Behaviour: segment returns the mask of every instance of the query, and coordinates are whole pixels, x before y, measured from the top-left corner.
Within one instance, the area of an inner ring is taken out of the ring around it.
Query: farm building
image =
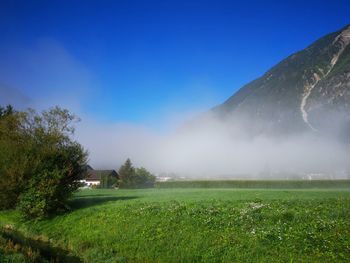
[[[87,166],[87,174],[85,180],[81,181],[86,184],[85,185],[89,187],[94,186],[110,187],[113,184],[119,179],[119,177],[118,173],[114,170],[94,170],[91,166]]]

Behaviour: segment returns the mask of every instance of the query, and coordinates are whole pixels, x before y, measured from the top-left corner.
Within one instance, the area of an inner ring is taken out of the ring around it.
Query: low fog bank
[[[220,121],[212,116],[206,115],[186,123],[178,124],[178,128],[168,132],[158,132],[143,126],[119,123],[114,124],[100,122],[90,116],[85,115],[84,105],[91,105],[101,92],[100,85],[91,70],[78,60],[60,43],[52,39],[41,39],[31,48],[12,47],[5,53],[16,54],[16,59],[10,58],[0,61],[0,65],[4,69],[0,74],[0,104],[5,105],[9,103],[20,109],[31,107],[40,110],[56,105],[67,108],[81,117],[82,121],[77,125],[76,138],[90,152],[90,164],[95,168],[107,169],[111,168],[116,169],[129,157],[136,166],[144,166],[157,175],[202,178],[307,178],[347,178],[349,173],[349,145],[336,140],[339,136],[332,136],[336,133],[348,138],[349,127],[344,134],[333,130],[334,124],[349,118],[348,110],[344,116],[321,113],[313,119],[327,120],[324,124],[328,130],[326,136],[316,132],[308,132],[285,136],[250,136],[253,130],[258,130],[266,124],[255,122],[252,129],[247,128],[247,123],[252,124],[251,118],[247,117],[240,120]],[[181,119],[188,119],[190,114],[178,117],[178,108],[176,108],[165,123],[156,120],[152,121],[162,126],[172,127]],[[203,88],[199,89],[198,96],[203,96]],[[312,110],[309,115],[316,115]]]
[[[166,133],[158,133],[144,127],[125,124],[104,124],[85,119],[79,126],[77,130],[77,139],[89,150],[91,166],[98,168],[118,168],[129,156],[135,165],[145,167],[159,176],[181,177],[202,179],[243,179],[247,178],[276,179],[344,179],[349,177],[350,166],[348,161],[349,153],[347,145],[335,139],[313,132],[306,132],[301,134],[275,137],[267,136],[247,136],[247,132],[236,122],[224,123],[211,116],[205,116],[188,125],[182,125],[177,130]]]

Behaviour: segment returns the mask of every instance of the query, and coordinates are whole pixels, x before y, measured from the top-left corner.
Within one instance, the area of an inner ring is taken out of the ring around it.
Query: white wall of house
[[[88,180],[85,182],[89,185],[100,185],[100,181],[90,181]]]
[[[95,186],[100,185],[100,181],[93,180],[89,181],[91,180],[81,180],[81,182],[85,184],[86,187],[93,186]]]

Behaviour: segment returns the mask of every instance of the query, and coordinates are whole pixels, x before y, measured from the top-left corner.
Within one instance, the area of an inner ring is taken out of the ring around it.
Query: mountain
[[[247,132],[253,135],[281,135],[309,131],[317,133],[325,133],[340,136],[348,136],[350,126],[350,24],[339,31],[326,35],[303,50],[291,55],[266,72],[263,76],[247,84],[222,104],[214,108],[211,112],[217,117],[228,122],[241,124]]]

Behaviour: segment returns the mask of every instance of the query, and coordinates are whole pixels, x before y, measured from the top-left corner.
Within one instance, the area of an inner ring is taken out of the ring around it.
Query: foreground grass
[[[146,190],[85,190],[78,193],[72,202],[73,212],[50,219],[37,222],[21,222],[17,211],[0,212],[0,224],[12,226],[27,236],[49,240],[52,245],[67,249],[87,262],[348,262],[350,255],[350,190],[322,190],[318,189],[306,190],[287,190],[231,189],[150,189]]]

